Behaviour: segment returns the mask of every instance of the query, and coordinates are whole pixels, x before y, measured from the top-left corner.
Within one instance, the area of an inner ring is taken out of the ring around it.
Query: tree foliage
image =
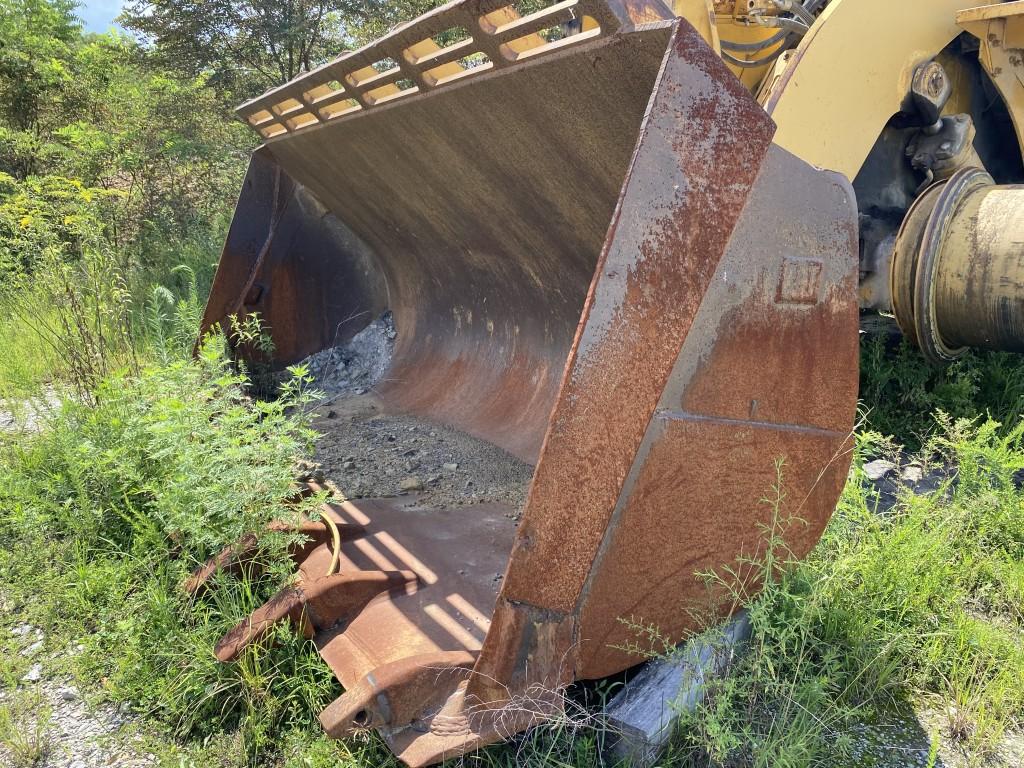
[[[228,114],[205,73],[183,76],[161,64],[153,52],[122,34],[83,34],[71,0],[0,0],[0,288],[6,274],[30,272],[43,253],[59,252],[66,259],[81,259],[83,242],[116,250],[121,264],[130,272],[133,265],[153,266],[178,244],[198,238],[213,241],[236,194],[247,153],[255,141],[248,131]]]
[[[192,76],[207,72],[216,88],[238,99],[248,98],[277,85],[387,31],[389,27],[413,17],[439,4],[433,0],[402,0],[398,3],[373,0],[135,0],[128,4],[120,19],[122,24],[150,41],[161,60],[169,67]]]
[[[165,309],[183,296],[200,305],[208,288],[247,161],[258,138],[231,111],[235,103],[357,46],[430,7],[436,0],[404,0],[391,6],[380,0],[175,0],[133,1],[120,21],[138,37],[121,32],[85,33],[76,14],[77,0],[0,0],[0,338],[0,390],[27,391],[44,379],[71,378],[88,386],[135,355],[140,343],[143,358],[166,346],[167,338],[151,331]],[[177,295],[153,292],[164,285]]]
[[[79,21],[74,14],[76,3],[72,0],[0,0],[0,113],[7,124],[17,130],[26,130],[35,126],[45,108],[60,107],[60,99],[72,79],[66,61],[81,33]]]

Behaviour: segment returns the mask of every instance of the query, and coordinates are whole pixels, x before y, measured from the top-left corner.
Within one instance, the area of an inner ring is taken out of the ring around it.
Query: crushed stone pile
[[[409,415],[390,412],[372,390],[387,374],[398,333],[390,310],[358,333],[346,344],[323,350],[304,360],[314,378],[313,385],[328,395],[314,413],[314,426],[320,433],[315,458],[325,478],[333,482],[349,499],[413,496],[417,505],[447,508],[487,502],[506,503],[517,511],[523,506],[533,467],[494,446],[451,428]]]
[[[318,352],[303,361],[314,378],[314,386],[330,394],[346,394],[361,395],[372,389],[374,385],[382,379],[391,362],[394,343],[397,336],[392,314],[389,310],[354,336],[349,342]]]

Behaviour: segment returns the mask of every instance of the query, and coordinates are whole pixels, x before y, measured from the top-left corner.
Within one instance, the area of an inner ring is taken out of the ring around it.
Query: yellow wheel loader
[[[971,7],[966,0],[614,0],[456,0],[241,106],[237,113],[265,139],[251,160],[204,317],[204,331],[256,312],[268,327],[280,367],[345,341],[387,310],[398,332],[390,368],[376,392],[387,408],[449,425],[502,448],[536,467],[518,524],[494,506],[411,511],[390,498],[339,502],[296,527],[308,537],[296,554],[298,581],[224,637],[216,652],[227,663],[282,620],[309,636],[346,691],[320,714],[333,738],[374,727],[406,765],[426,766],[502,740],[561,712],[561,691],[572,681],[602,678],[636,664],[634,620],[677,642],[695,630],[698,614],[732,609],[696,575],[757,555],[774,510],[761,501],[781,470],[781,537],[798,558],[816,544],[847,478],[858,391],[858,335],[864,314],[886,315],[933,360],[950,360],[972,347],[1024,351],[1024,29],[1024,1]],[[239,554],[238,547],[209,563],[192,587]]]

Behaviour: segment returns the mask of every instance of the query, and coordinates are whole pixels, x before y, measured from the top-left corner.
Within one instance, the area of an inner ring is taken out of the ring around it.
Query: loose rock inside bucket
[[[519,510],[522,506],[534,468],[493,445],[452,428],[409,415],[390,412],[373,387],[386,378],[399,332],[389,311],[354,336],[348,343],[321,351],[304,361],[314,378],[313,385],[329,395],[316,410],[314,426],[321,434],[317,442],[316,458],[326,478],[334,482],[349,499],[408,495],[412,504],[433,507],[453,507],[486,502],[504,502]]]

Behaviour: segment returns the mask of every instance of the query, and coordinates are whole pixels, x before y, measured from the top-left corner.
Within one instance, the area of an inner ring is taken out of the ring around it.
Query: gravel
[[[519,510],[523,504],[534,468],[492,445],[456,430],[410,416],[389,413],[374,394],[344,396],[321,406],[316,410],[314,426],[321,434],[317,444],[316,459],[325,475],[349,498],[378,498],[417,493],[418,504],[442,508],[458,507],[485,502],[503,502]]]
[[[39,430],[45,417],[59,406],[61,401],[55,390],[47,386],[40,396],[20,401],[10,401],[0,400],[0,432],[35,432]]]
[[[42,679],[42,665],[38,663],[32,665],[27,673],[23,676],[22,681],[31,683],[36,682]]]
[[[412,416],[390,413],[372,390],[386,375],[398,333],[391,312],[386,312],[345,344],[316,353],[304,361],[314,378],[314,385],[328,394],[328,399],[316,410],[314,426],[321,434],[315,457],[324,475],[350,498],[381,498],[416,493],[418,505],[449,508],[484,502],[502,502],[521,509],[532,474],[532,467],[494,446],[459,431]]]
[[[896,466],[893,462],[882,459],[877,459],[863,464],[863,470],[868,479],[874,482],[878,481],[896,471]]]
[[[330,394],[348,394],[361,395],[370,390],[385,374],[391,362],[393,347],[397,334],[391,312],[385,312],[380,318],[372,322],[346,344],[326,349],[307,358],[303,361],[314,378],[315,386]]]
[[[878,459],[865,463],[862,468],[869,483],[869,505],[877,514],[884,515],[889,513],[903,495],[909,491],[919,495],[929,494],[939,490],[948,483],[947,493],[951,493],[957,483],[957,470],[955,466],[945,464],[925,467],[916,461],[904,455],[882,459]]]
[[[6,707],[12,715],[22,743],[31,742],[39,752],[36,768],[141,768],[158,764],[156,756],[144,751],[138,743],[138,721],[123,710],[109,704],[89,705],[72,682],[58,677],[48,677],[44,663],[36,661],[16,687],[0,687],[0,706]],[[28,624],[20,624],[9,630],[18,642],[29,642],[39,650],[45,642],[44,632]],[[9,768],[22,764],[4,743],[0,741],[0,767]]]
[[[912,711],[895,714],[884,722],[858,725],[848,735],[853,741],[853,765],[877,768],[971,768],[978,765],[977,757],[967,756],[951,735],[950,722],[956,719],[955,707],[951,706],[946,712],[925,707],[915,707]],[[1024,733],[1011,731],[1006,733],[983,764],[989,768],[1019,768],[1024,765]],[[934,763],[931,758],[934,739],[935,754]]]

